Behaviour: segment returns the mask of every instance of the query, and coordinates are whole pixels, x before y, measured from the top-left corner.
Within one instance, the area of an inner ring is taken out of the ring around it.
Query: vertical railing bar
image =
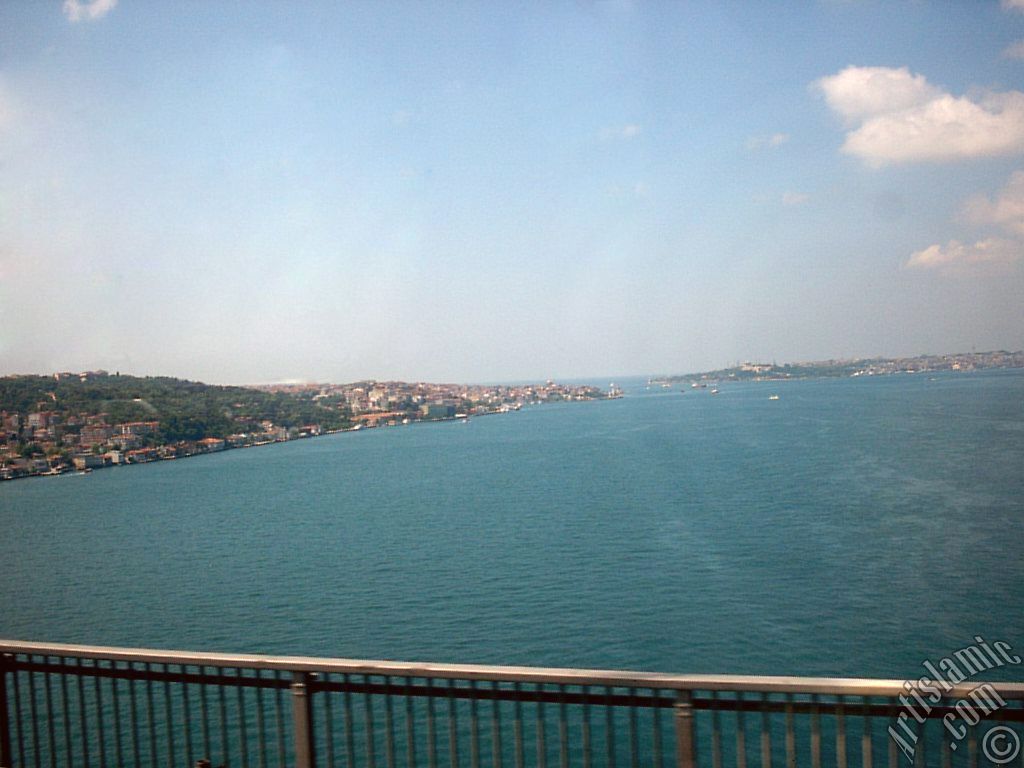
[[[296,768],[314,768],[316,764],[316,746],[314,730],[314,710],[312,698],[313,690],[310,686],[316,681],[316,675],[306,672],[294,671],[292,675],[291,693],[292,705],[292,716],[294,736],[294,755]]]
[[[350,691],[346,689],[344,693],[344,726],[346,750],[346,768],[355,768],[355,749],[353,719],[352,698]],[[349,681],[349,676],[345,673],[342,678],[344,683],[347,685]]]
[[[663,755],[661,725],[661,714],[660,707],[656,705],[651,707],[652,725],[653,761],[654,768],[663,768]],[[659,689],[651,689],[650,693],[656,700],[661,698],[661,693]]]
[[[48,669],[44,674],[45,705],[47,722],[47,737],[50,768],[56,768],[57,764],[55,729],[55,722],[53,704],[52,683],[51,674],[49,670],[50,662],[50,656],[44,656],[43,659]],[[4,682],[0,680],[0,686]],[[0,669],[0,674],[2,674],[2,669]]]
[[[138,729],[138,711],[136,699],[136,687],[134,677],[129,677],[128,682],[130,730],[130,738],[132,750],[133,764],[136,768],[141,768],[141,759]],[[135,670],[135,662],[128,662],[127,670],[131,672]]]
[[[68,696],[67,673],[61,673],[59,677],[61,696],[61,706],[64,742],[64,748],[66,764],[73,764],[74,760],[72,752],[72,738],[70,708],[69,703]],[[61,662],[65,661],[62,657]]]
[[[697,761],[697,747],[695,735],[695,726],[692,702],[693,691],[682,689],[676,691],[676,700],[673,708],[676,743],[676,760],[677,768],[695,768]]]
[[[919,733],[919,737],[914,754],[913,765],[917,768],[921,768],[927,765],[926,760],[926,752],[925,745],[927,720],[920,725]]]
[[[281,684],[281,670],[274,670],[274,679],[277,684],[274,691],[275,711],[275,723],[277,744],[278,762],[278,768],[285,768],[286,764],[285,735],[283,720],[283,694]]]
[[[794,723],[793,693],[786,694],[785,717],[785,732],[786,760],[787,768],[796,768],[796,745]]]
[[[20,679],[22,673],[17,670],[12,670],[14,694],[14,708],[16,724],[16,732],[18,744],[19,768],[26,766],[25,755],[26,746],[24,728],[22,720],[21,685]],[[17,659],[17,655],[13,658]]]
[[[612,704],[612,687],[605,687],[606,704],[605,708],[606,742],[606,765],[610,768],[615,768],[616,760],[616,755],[614,733],[614,716]]]
[[[591,730],[589,697],[590,695],[590,686],[584,685],[582,690],[584,697],[584,701],[582,709],[582,721],[581,726],[582,734],[582,764],[583,768],[591,768],[592,756],[592,735]]]
[[[181,694],[183,713],[183,728],[185,741],[186,757],[186,766],[194,766],[194,756],[192,735],[191,714],[189,691],[189,684],[183,680],[187,674],[187,665],[179,665],[179,673],[183,679],[181,686]]]
[[[862,763],[862,768],[873,768],[873,748],[872,719],[869,713],[869,709],[871,702],[871,697],[865,695],[862,699],[862,704],[865,706],[862,724],[862,737],[861,741]]]
[[[760,736],[761,744],[761,764],[762,768],[771,768],[772,762],[772,749],[770,723],[768,707],[769,701],[769,693],[762,693],[761,698],[761,732]]]
[[[449,679],[448,684],[449,720],[449,760],[451,768],[458,768],[459,761],[458,756],[457,723],[457,718],[456,701],[454,697],[455,679]]]
[[[22,722],[21,707],[20,678],[21,674],[17,669],[12,669],[14,710],[15,718],[15,730],[18,746],[18,765],[22,767],[26,766],[25,755],[24,730]],[[13,658],[17,661],[17,655]]]
[[[257,744],[258,754],[257,759],[259,768],[267,768],[267,757],[263,694],[263,690],[261,686],[256,686],[256,714]],[[262,677],[262,671],[258,670],[256,672],[257,677]]]
[[[15,723],[14,736],[17,743],[17,748],[12,750],[11,758],[13,766],[13,754],[16,750],[19,756],[17,768],[27,768],[27,763],[25,758],[28,748],[22,716],[22,675],[29,675],[12,667],[11,671],[13,683],[13,711]],[[18,653],[11,657],[16,663],[18,660]],[[22,655],[25,661],[31,661],[31,657]]]
[[[374,717],[371,695],[368,692],[364,694],[364,703],[366,731],[366,759],[368,768],[375,768],[376,759],[375,748]],[[369,683],[371,680],[370,676],[364,675],[364,682]]]
[[[217,687],[218,699],[220,740],[221,754],[221,761],[224,768],[229,768],[230,764],[230,755],[227,725],[227,695],[225,683],[219,683]],[[227,670],[219,667],[215,667],[215,672],[218,677],[222,676],[227,677]]]
[[[11,752],[10,733],[10,709],[7,691],[8,664],[12,657],[0,652],[0,764],[11,766],[14,762]]]
[[[471,679],[470,684],[471,691],[470,704],[470,760],[471,768],[479,768],[480,761],[479,727],[478,704],[476,693],[476,681]]]
[[[747,761],[746,748],[745,715],[743,708],[744,694],[741,690],[736,697],[737,704],[736,719],[736,756],[737,768],[746,768]]]
[[[712,768],[722,768],[722,748],[720,711],[716,708],[711,709],[711,740]],[[712,702],[717,702],[719,695],[717,691],[710,691]]]
[[[635,691],[630,688],[630,703],[628,713],[628,729],[630,753],[630,762],[631,768],[639,768],[638,734],[637,733],[637,715],[635,703],[634,704]]]
[[[94,688],[94,698],[96,706],[96,728],[100,768],[106,768],[106,750],[104,734],[105,729],[104,722],[104,710],[102,696],[102,678],[98,674],[93,676]],[[100,659],[95,659],[91,666],[98,669],[101,665]]]
[[[821,768],[821,741],[820,718],[820,708],[818,705],[818,698],[817,694],[812,694],[811,699],[811,712],[810,717],[811,727],[810,742],[811,760],[812,768]]]
[[[201,682],[199,686],[200,709],[201,725],[201,733],[203,758],[209,761],[213,761],[212,747],[211,745],[210,734],[208,700],[208,687],[205,682]],[[201,678],[206,678],[206,665],[200,665],[199,670],[199,674]]]
[[[33,761],[35,768],[41,768],[39,725],[36,684],[35,680],[36,676],[36,672],[28,671],[29,691],[29,710],[31,721]],[[34,657],[30,654],[27,659],[31,663]]]
[[[167,764],[168,768],[177,768],[175,758],[173,705],[170,678],[170,664],[164,663],[162,668],[165,676],[163,684],[165,712],[166,743],[167,747]]]
[[[560,697],[559,706],[559,762],[560,768],[568,768],[569,764],[568,730],[567,709],[565,698],[566,688],[563,684],[558,687]]]
[[[546,750],[545,715],[545,709],[543,701],[537,701],[535,708],[537,768],[546,768],[547,759]],[[535,684],[535,691],[542,693],[544,689],[544,684]]]
[[[249,764],[248,735],[245,694],[245,686],[241,683],[244,676],[244,670],[236,667],[237,689],[238,713],[238,723],[240,751],[239,755],[240,765],[244,768],[248,768]]]
[[[887,740],[887,758],[888,768],[898,768],[897,747],[895,740],[892,737]]]
[[[941,757],[941,768],[951,768],[952,758],[952,752],[951,745],[942,738],[939,739],[939,749]]]
[[[836,758],[837,768],[847,768],[847,752],[844,696],[840,695],[837,700],[836,713]]]
[[[427,739],[428,761],[428,768],[436,768],[437,764],[437,749],[435,715],[435,699],[433,695],[427,697]],[[429,689],[433,686],[433,679],[427,677],[426,684]]]
[[[391,693],[384,694],[385,740],[385,762],[387,768],[395,768],[393,713],[393,701]],[[384,683],[387,688],[390,688],[391,680],[390,676],[384,676]]]
[[[513,726],[514,744],[514,756],[515,768],[523,768],[524,764],[524,749],[522,719],[522,707],[519,695],[521,691],[521,683],[515,682],[513,688],[515,693]]]
[[[492,682],[492,688],[494,692],[494,697],[492,701],[492,762],[493,768],[502,768],[503,758],[503,750],[501,734],[501,703],[499,699],[500,683],[496,680]]]
[[[968,730],[968,760],[969,768],[977,768],[978,762],[977,728],[971,726]]]
[[[149,755],[151,768],[156,768],[158,761],[156,742],[155,705],[153,686],[153,682],[149,675],[152,670],[152,664],[147,662],[144,667],[146,674],[147,724],[149,747]],[[88,764],[86,760],[84,764]]]
[[[406,744],[407,764],[409,768],[413,768],[416,764],[416,752],[415,729],[413,702],[411,692],[412,680],[407,676],[405,679],[405,693],[404,702],[405,706]]]
[[[121,679],[117,676],[111,677],[111,697],[114,719],[115,751],[115,758],[117,767],[121,768],[124,764],[120,699],[119,691]],[[116,661],[112,661],[112,667],[115,673],[119,671]]]
[[[89,766],[89,752],[87,722],[85,688],[84,682],[83,661],[81,658],[76,658],[77,676],[77,687],[79,710],[80,738],[82,749],[82,766]]]
[[[325,730],[324,734],[325,742],[327,764],[328,768],[335,768],[334,736],[332,694],[330,690],[325,688],[323,692],[324,708],[323,707]],[[330,673],[324,673],[323,680],[325,686],[329,686],[330,682]]]

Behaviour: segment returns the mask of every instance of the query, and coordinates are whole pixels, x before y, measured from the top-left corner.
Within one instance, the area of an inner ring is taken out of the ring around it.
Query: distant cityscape
[[[986,369],[1024,368],[1024,352],[988,351],[942,355],[928,355],[900,358],[881,358],[833,359],[821,361],[778,364],[763,362],[745,362],[729,368],[697,373],[652,377],[649,383],[671,385],[677,383],[721,382],[730,380],[771,381],[795,379],[873,376],[938,372],[967,372]]]
[[[164,377],[144,378],[98,371],[78,373],[57,373],[50,376],[8,376],[0,379],[0,480],[92,470],[112,466],[166,460],[340,432],[509,413],[535,404],[606,399],[622,396],[613,386],[608,392],[592,386],[559,384],[552,381],[531,385],[476,385],[365,381],[346,384],[286,384],[251,387],[220,387]]]

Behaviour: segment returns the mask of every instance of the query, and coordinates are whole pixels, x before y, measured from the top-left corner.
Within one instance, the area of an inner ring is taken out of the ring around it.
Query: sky
[[[793,361],[1024,348],[1024,0],[729,2],[338,3],[207,0],[28,0],[0,4],[0,375],[100,369],[228,383],[378,379],[487,382],[693,372],[745,361]]]

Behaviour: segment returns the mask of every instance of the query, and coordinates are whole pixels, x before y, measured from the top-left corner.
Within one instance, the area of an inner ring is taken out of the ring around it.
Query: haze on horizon
[[[227,383],[385,379],[480,382],[698,371],[746,360],[797,360],[1024,348],[1024,0],[971,2],[589,3],[529,4],[521,8],[449,3],[333,4],[51,0],[0,6],[0,374],[99,369]]]

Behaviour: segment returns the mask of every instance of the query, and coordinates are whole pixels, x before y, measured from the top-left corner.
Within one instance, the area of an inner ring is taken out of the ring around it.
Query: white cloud
[[[1005,10],[1013,10],[1024,11],[1024,0],[1002,0],[1001,6]]]
[[[642,131],[641,126],[636,124],[629,124],[622,126],[610,127],[602,129],[599,135],[601,139],[605,141],[615,139],[629,140],[639,136]]]
[[[985,268],[1009,266],[1024,259],[1024,241],[1019,238],[1024,235],[1024,171],[1016,171],[993,199],[981,194],[971,198],[964,203],[958,218],[963,222],[982,227],[998,227],[1010,234],[1012,238],[990,237],[968,245],[958,240],[950,240],[946,245],[936,244],[912,254],[904,266],[908,268],[937,269],[944,274],[966,273]]]
[[[769,136],[762,136],[752,137],[747,140],[746,146],[748,150],[754,151],[766,148],[776,148],[789,141],[791,135],[784,133],[776,133]]]
[[[995,225],[1015,234],[1024,235],[1024,171],[1017,171],[1011,175],[1007,184],[994,200],[982,195],[970,199],[964,204],[962,215],[969,223],[983,225]]]
[[[794,206],[801,205],[809,199],[808,195],[804,193],[789,191],[782,194],[782,203],[787,206]]]
[[[951,240],[945,246],[936,244],[912,254],[905,266],[912,269],[938,269],[948,272],[963,268],[985,264],[1010,264],[1020,260],[1024,254],[1024,245],[1015,241],[998,238],[990,238],[976,242],[972,245],[963,243],[957,240]]]
[[[844,118],[849,128],[841,151],[856,156],[875,167],[893,163],[939,161],[971,157],[994,156],[1024,152],[1024,93],[1017,91],[987,93],[975,99],[954,96],[928,83],[924,76],[912,74],[907,68],[863,67],[850,66],[837,74],[819,79],[814,85],[823,92],[830,108]]]
[[[832,109],[850,121],[859,120],[920,106],[940,95],[942,91],[927,83],[924,76],[911,74],[907,68],[865,67],[849,66],[837,74],[819,79],[816,84],[824,92],[827,102]]]
[[[1018,40],[1005,49],[1002,54],[1004,58],[1009,58],[1013,59],[1024,60],[1024,40]]]
[[[111,11],[117,5],[117,0],[71,0],[64,0],[62,8],[63,12],[71,22],[77,22],[83,20],[93,20],[101,18]]]

